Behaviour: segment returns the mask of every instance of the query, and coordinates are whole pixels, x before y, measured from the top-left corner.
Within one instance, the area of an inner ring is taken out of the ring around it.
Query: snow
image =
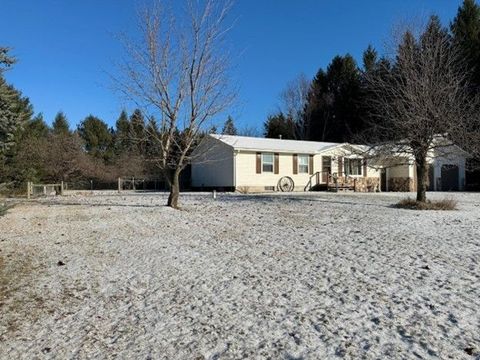
[[[210,134],[211,137],[221,141],[237,150],[264,151],[273,151],[296,153],[315,153],[338,146],[343,144],[335,143],[305,141],[282,139],[263,138],[228,135],[224,135]]]
[[[391,206],[406,194],[335,194],[313,193],[257,195],[218,194],[216,201],[207,193],[182,194],[184,209],[178,211],[165,207],[166,194],[104,193],[80,194],[19,204],[0,219],[0,358],[22,359],[41,358],[206,359],[271,358],[275,359],[374,358],[429,358],[480,359],[480,194],[453,193],[428,195],[434,198],[449,197],[459,201],[459,210],[447,212],[401,210]]]

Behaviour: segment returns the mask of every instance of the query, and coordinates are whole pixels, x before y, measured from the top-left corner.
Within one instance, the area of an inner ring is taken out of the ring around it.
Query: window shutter
[[[279,174],[279,155],[280,154],[276,153],[274,155],[274,174]]]
[[[367,169],[368,171],[367,165],[367,161],[365,158],[363,166],[363,176],[366,177],[367,177]]]
[[[261,159],[261,153],[256,153],[256,172],[257,174],[261,174],[261,169],[262,171],[261,166],[262,168]]]
[[[298,156],[297,154],[293,154],[293,174],[298,174]]]
[[[313,155],[309,155],[309,173],[311,176],[314,172],[314,157]]]
[[[343,176],[343,159],[340,155],[340,157],[338,157],[338,176]]]

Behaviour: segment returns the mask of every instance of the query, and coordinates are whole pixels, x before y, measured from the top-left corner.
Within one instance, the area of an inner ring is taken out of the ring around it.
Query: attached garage
[[[441,169],[441,191],[459,191],[459,167],[456,165],[443,165]]]

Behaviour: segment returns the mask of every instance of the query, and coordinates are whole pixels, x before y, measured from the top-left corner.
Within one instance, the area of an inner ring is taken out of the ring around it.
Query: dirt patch
[[[44,298],[35,293],[33,289],[26,285],[27,282],[31,284],[35,276],[37,269],[33,266],[29,255],[17,254],[8,254],[4,256],[0,256],[0,312],[3,314],[0,320],[0,340],[19,330],[23,321],[35,321],[44,307]]]

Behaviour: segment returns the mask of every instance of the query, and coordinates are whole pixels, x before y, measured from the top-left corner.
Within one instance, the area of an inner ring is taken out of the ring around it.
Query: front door
[[[331,173],[332,165],[332,160],[330,156],[322,156],[322,183],[327,183],[328,181],[328,177]]]

